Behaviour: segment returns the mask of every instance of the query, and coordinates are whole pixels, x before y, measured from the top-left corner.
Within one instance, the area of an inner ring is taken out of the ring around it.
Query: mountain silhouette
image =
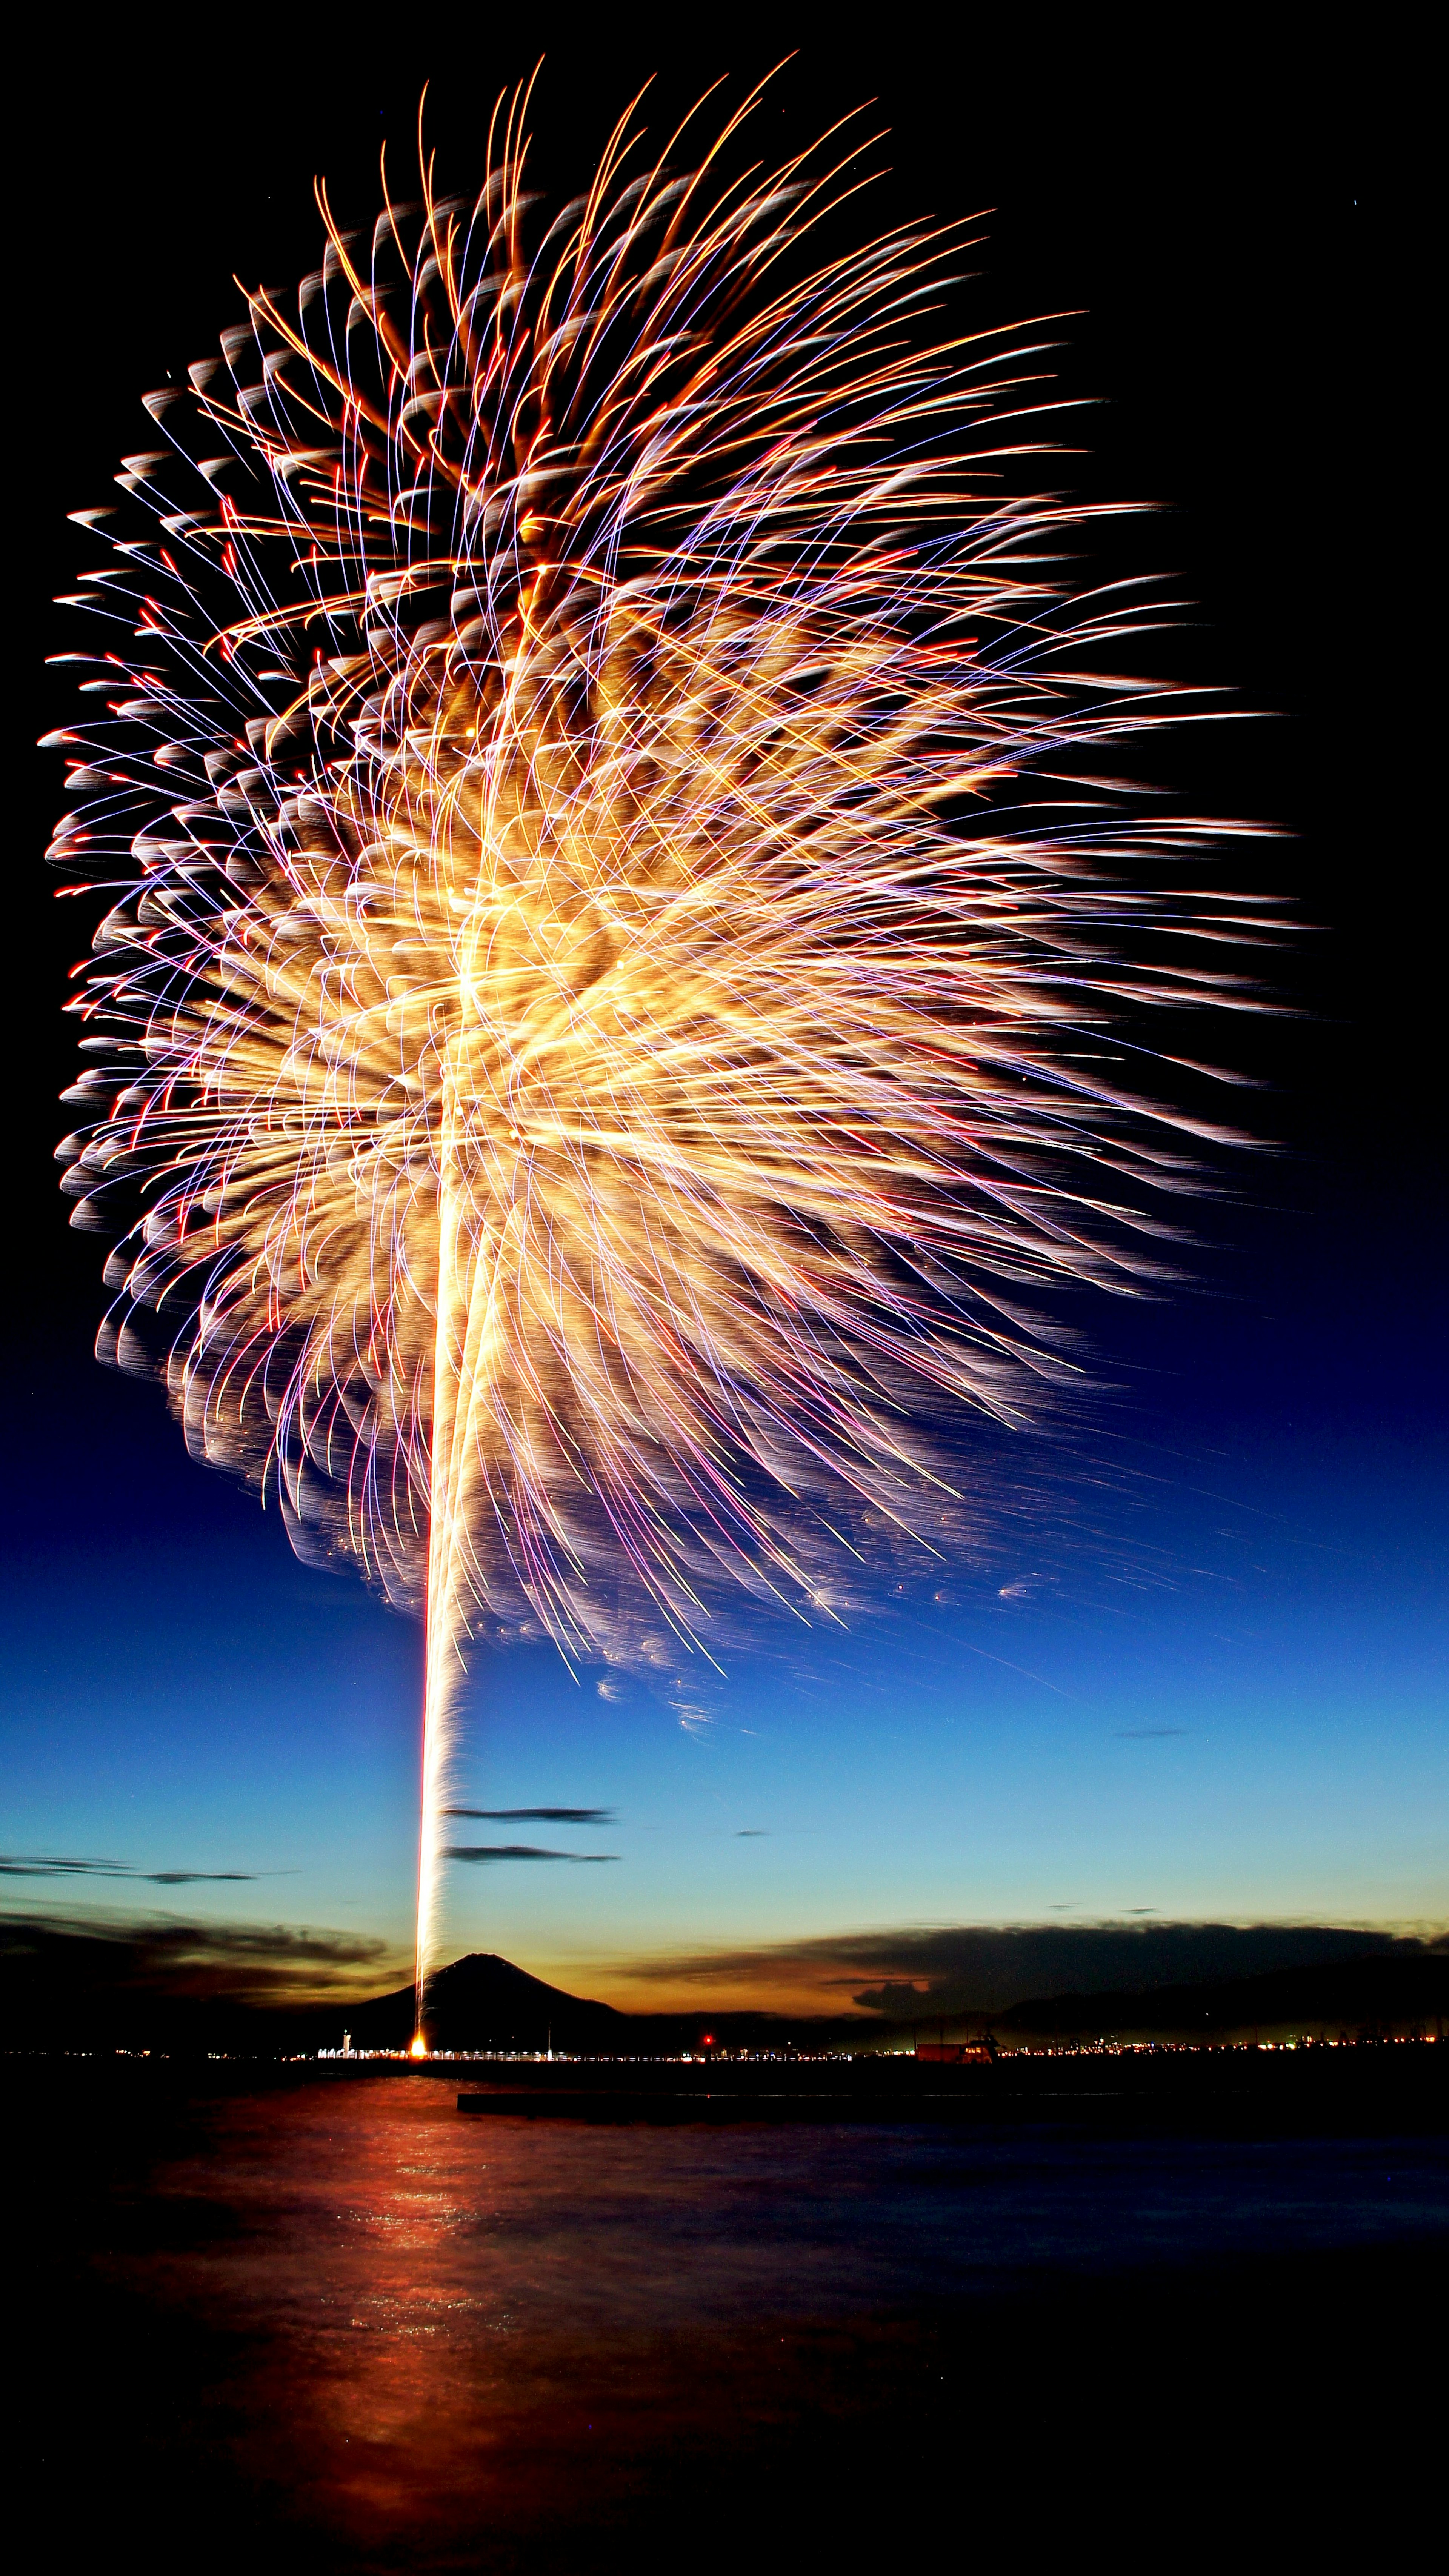
[[[1127,1988],[1095,1980],[993,2010],[959,1993],[878,1988],[879,2009],[819,2017],[698,2006],[692,2013],[635,2014],[570,1994],[491,1954],[470,1954],[439,1970],[431,1982],[426,2031],[435,2049],[546,2050],[608,2058],[744,2048],[792,2051],[908,2049],[919,2035],[961,2038],[991,2027],[1002,2042],[1156,2036],[1216,2041],[1234,2037],[1442,2032],[1449,2019],[1449,1935],[1430,1939],[1396,1938],[1355,1957],[1301,1963],[1252,1975]],[[415,2007],[412,1984],[363,2001],[289,1994],[291,1957],[257,1962],[255,1940],[231,1941],[227,1928],[153,1921],[68,1921],[0,1913],[0,2036],[8,2050],[153,2051],[175,2056],[305,2057],[336,2049],[349,2028],[355,2047],[405,2051],[413,2039]]]
[[[604,2052],[629,2045],[630,2018],[603,2004],[576,1997],[539,1980],[495,1954],[468,1954],[435,1973],[429,1983],[425,2028],[431,2047],[445,2049],[556,2049]],[[416,2005],[413,1986],[409,1985],[353,2009],[346,2017],[355,2047],[407,2048],[414,2034]]]

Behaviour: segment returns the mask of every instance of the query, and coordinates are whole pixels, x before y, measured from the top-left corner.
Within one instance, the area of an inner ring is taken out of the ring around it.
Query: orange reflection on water
[[[854,2339],[842,2322],[867,2283],[842,2257],[837,2228],[813,2246],[800,2226],[800,2195],[818,2195],[822,2154],[830,2165],[836,2221],[848,2217],[858,2140],[837,2132],[593,2129],[571,2123],[460,2121],[451,2083],[386,2078],[226,2099],[208,2106],[206,2149],[152,2176],[151,2196],[227,2216],[215,2233],[182,2224],[182,2247],[112,2260],[112,2281],[230,2338],[239,2356],[208,2403],[208,2423],[223,2418],[230,2467],[285,2520],[340,2539],[361,2563],[424,2565],[477,2533],[532,2545],[585,2510],[596,2528],[668,2462],[682,2482],[728,2438],[750,2438],[786,2424]]]

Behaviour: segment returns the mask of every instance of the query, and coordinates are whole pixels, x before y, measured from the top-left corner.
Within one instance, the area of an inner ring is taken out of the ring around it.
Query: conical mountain
[[[581,2049],[602,2053],[623,2044],[630,2020],[606,2005],[575,1997],[530,1975],[496,1954],[467,1954],[436,1973],[429,1982],[426,2030],[431,2047],[447,2049]],[[410,1985],[357,2008],[347,2016],[355,2047],[407,2047],[414,2033],[415,1993]]]

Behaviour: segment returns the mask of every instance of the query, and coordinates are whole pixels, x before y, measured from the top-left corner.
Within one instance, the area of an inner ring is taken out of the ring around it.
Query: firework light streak
[[[1165,881],[1207,826],[1142,826],[1089,774],[1092,749],[1163,721],[1167,698],[1102,666],[1140,614],[1127,591],[1064,600],[1051,563],[1080,507],[1008,490],[1039,408],[1021,335],[926,345],[960,241],[921,227],[830,250],[847,187],[821,149],[769,176],[728,174],[738,116],[704,155],[648,157],[623,121],[587,195],[548,220],[523,191],[526,94],[499,103],[481,197],[387,207],[369,241],[326,220],[324,265],[287,301],[259,291],[215,357],[147,401],[167,446],[124,461],[122,510],[79,513],[114,549],[75,601],[110,619],[111,648],[90,657],[100,719],[49,739],[80,746],[54,857],[115,895],[81,985],[84,1126],[60,1149],[77,1225],[118,1234],[101,1355],[165,1379],[192,1454],[242,1473],[279,1503],[299,1554],[345,1560],[427,1623],[417,1962],[420,1995],[434,1955],[459,1694],[469,1640],[532,1626],[576,1658],[698,1650],[720,1586],[831,1616],[849,1551],[930,1526],[944,1490],[917,1422],[966,1406],[1015,1423],[1063,1363],[1019,1305],[1034,1281],[1129,1285],[1149,1268],[1150,1201],[1187,1186],[1186,1124],[1124,1094],[1102,1036],[1114,1009],[1222,996],[1187,941],[1222,928],[1224,898]]]

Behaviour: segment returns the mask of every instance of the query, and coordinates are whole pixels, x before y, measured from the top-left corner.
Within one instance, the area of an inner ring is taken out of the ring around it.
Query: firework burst
[[[148,398],[166,446],[124,461],[122,511],[80,513],[114,548],[78,601],[112,621],[88,682],[104,711],[58,738],[80,747],[54,855],[89,884],[118,879],[82,988],[85,1125],[61,1148],[76,1224],[118,1234],[102,1356],[164,1377],[191,1450],[275,1495],[299,1553],[343,1557],[428,1624],[417,1974],[432,1965],[457,1695],[468,1638],[530,1618],[575,1656],[622,1652],[651,1627],[695,1647],[721,1585],[828,1614],[836,1537],[918,1529],[942,1491],[919,1425],[964,1406],[1015,1422],[1059,1363],[1020,1309],[1031,1283],[1140,1278],[1152,1196],[1186,1186],[1185,1125],[1122,1093],[1101,1034],[1121,1003],[1204,1001],[1223,987],[1158,935],[1220,927],[1221,899],[1162,884],[1205,825],[1142,828],[1087,775],[1093,748],[1163,720],[1164,698],[1103,668],[1136,616],[1129,592],[1064,599],[1052,569],[1072,507],[1010,486],[1037,433],[1023,339],[938,340],[955,239],[920,226],[833,250],[845,188],[820,150],[771,174],[726,175],[738,117],[702,156],[681,136],[656,160],[622,122],[586,195],[549,218],[524,193],[524,95],[500,103],[479,198],[387,205],[370,240],[340,230],[321,191],[326,253],[293,300],[262,292],[189,384]]]

